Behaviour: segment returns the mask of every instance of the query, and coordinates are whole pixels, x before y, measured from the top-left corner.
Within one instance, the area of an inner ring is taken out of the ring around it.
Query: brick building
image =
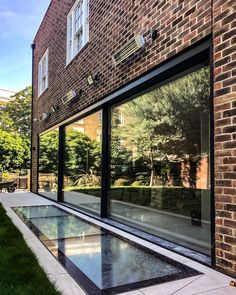
[[[4,107],[6,104],[12,100],[12,95],[13,97],[16,93],[16,92],[9,90],[0,89],[0,108]]]
[[[180,252],[210,264],[232,275],[236,276],[236,126],[236,4],[234,0],[195,0],[191,1],[179,0],[164,1],[144,0],[120,1],[82,0],[52,0],[32,45],[33,53],[32,191],[54,200],[65,203],[91,215],[112,220],[116,225],[125,224],[128,230],[137,229],[140,235],[144,232],[149,234],[151,238],[160,237],[165,246],[177,244]]]

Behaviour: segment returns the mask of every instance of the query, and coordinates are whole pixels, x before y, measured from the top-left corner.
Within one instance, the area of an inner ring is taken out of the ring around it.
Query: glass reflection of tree
[[[150,170],[150,186],[155,185],[155,167],[159,162],[166,163],[166,171],[170,159],[177,160],[187,156],[196,162],[200,160],[202,151],[201,142],[201,127],[203,115],[208,119],[209,111],[209,67],[205,67],[157,89],[120,106],[118,109],[124,113],[125,121],[124,126],[120,126],[112,122],[112,140],[118,137],[121,143],[123,143],[123,149],[132,151],[136,146],[136,151],[132,153],[135,160],[140,162]],[[204,151],[208,154],[208,148]]]
[[[57,189],[57,184],[58,162],[58,129],[54,130],[40,136],[39,153],[39,186],[45,190],[43,191],[48,191],[48,192],[52,190],[56,191]]]
[[[120,110],[116,108],[112,110],[111,123],[112,128],[111,137],[111,177],[114,181],[115,179],[124,177],[124,175],[129,175],[133,172],[131,170],[132,164],[132,151],[124,144],[122,135],[120,137],[119,131],[121,130],[119,122],[118,117]]]
[[[91,139],[86,135],[81,132],[72,129],[68,129],[66,132],[65,155],[65,176],[69,177],[76,184],[76,180],[80,186],[86,186],[90,180],[94,179],[99,175],[101,168],[101,148],[100,144],[95,141]]]
[[[55,172],[53,173],[57,174],[58,156],[58,130],[54,130],[40,136],[39,160],[39,171],[43,173],[50,173]]]

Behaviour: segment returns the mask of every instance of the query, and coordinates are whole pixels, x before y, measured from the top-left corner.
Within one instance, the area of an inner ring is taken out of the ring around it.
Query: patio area
[[[8,215],[23,234],[26,242],[37,257],[40,264],[46,271],[50,280],[55,283],[57,288],[66,295],[77,294],[86,294],[82,289],[67,272],[66,270],[52,254],[48,250],[25,224],[15,213],[11,207],[31,206],[54,205],[87,221],[93,224],[125,238],[167,257],[176,261],[186,266],[194,269],[202,273],[202,274],[161,284],[143,288],[121,294],[139,295],[144,294],[162,294],[160,295],[174,294],[178,295],[185,294],[204,294],[211,295],[236,294],[236,288],[229,286],[231,278],[212,269],[165,249],[108,225],[71,209],[66,208],[62,205],[53,202],[31,193],[18,193],[10,194],[0,193],[0,201],[6,210]]]

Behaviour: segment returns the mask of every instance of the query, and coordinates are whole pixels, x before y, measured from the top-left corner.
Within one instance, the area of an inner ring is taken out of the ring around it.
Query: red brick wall
[[[192,45],[211,35],[213,30],[214,46],[214,83],[215,139],[216,213],[216,247],[217,265],[229,272],[236,273],[235,258],[234,254],[236,246],[235,230],[236,222],[235,202],[236,198],[236,157],[236,99],[234,99],[236,87],[236,70],[235,13],[235,0],[141,0],[116,0],[112,1],[90,0],[90,14],[89,18],[90,28],[90,41],[68,66],[66,66],[66,17],[75,0],[53,0],[35,39],[34,66],[34,117],[49,110],[52,104],[59,105],[60,111],[55,113],[47,122],[39,123],[34,123],[33,144],[36,148],[33,154],[32,172],[33,176],[33,191],[36,191],[37,141],[37,134],[60,122],[102,98],[142,74]],[[143,34],[148,45],[137,55],[116,67],[112,63],[111,56],[118,48],[136,34]],[[49,89],[37,100],[37,66],[40,59],[47,48],[49,48]],[[84,89],[82,98],[63,107],[60,99],[71,89]],[[86,76],[90,73],[99,73],[102,85],[95,87],[87,87]],[[155,41],[151,40],[149,32],[151,28],[158,29],[159,36]]]
[[[227,1],[219,0],[214,2],[214,25],[213,35],[214,41],[214,106],[215,128],[215,195],[216,217],[216,260],[217,266],[230,273],[236,274],[236,91],[236,0]]]
[[[89,18],[90,28],[89,42],[66,68],[66,21],[67,15],[75,0],[53,0],[49,8],[35,39],[34,68],[34,112],[32,116],[36,117],[43,112],[47,112],[53,104],[59,105],[60,109],[47,123],[34,123],[34,130],[33,145],[36,146],[36,135],[91,104],[150,69],[205,37],[211,33],[211,8],[210,1],[202,0],[185,1],[181,0],[132,0],[112,1],[90,0],[90,14]],[[147,43],[146,49],[116,68],[113,64],[110,56],[123,44],[136,34],[143,34]],[[37,82],[37,65],[43,54],[49,47],[49,89],[37,100],[38,87]],[[63,107],[60,99],[71,89],[80,89],[84,91],[82,99]],[[87,86],[86,77],[89,73],[98,73],[103,84],[95,88]],[[37,147],[33,154],[33,191],[36,191],[36,163]],[[160,35],[153,43],[149,33],[151,28],[156,28]]]

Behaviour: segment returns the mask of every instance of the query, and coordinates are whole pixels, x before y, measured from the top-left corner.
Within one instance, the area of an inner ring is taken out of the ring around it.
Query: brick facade
[[[216,218],[216,262],[218,267],[235,275],[236,271],[236,156],[236,86],[236,1],[214,1],[214,19],[213,28],[214,50],[214,107],[215,129],[215,196]]]
[[[236,126],[236,102],[235,97],[236,73],[236,42],[235,0],[223,0],[193,0],[189,1],[185,0],[130,0],[112,1],[90,0],[90,7],[89,22],[90,27],[89,42],[75,58],[66,67],[66,23],[67,15],[73,4],[74,0],[52,0],[44,19],[35,38],[33,88],[33,118],[49,110],[52,105],[58,105],[60,111],[53,114],[50,119],[44,122],[33,124],[33,147],[32,176],[32,190],[36,192],[37,180],[37,134],[57,124],[104,97],[148,71],[173,57],[193,45],[213,35],[214,47],[214,97],[215,133],[215,163],[216,235],[216,248],[217,266],[223,269],[227,272],[236,274],[236,207],[235,203],[236,199]],[[121,65],[115,67],[112,62],[111,55],[121,46],[137,34],[141,34],[145,37],[146,45],[144,49]],[[38,63],[47,48],[49,48],[49,88],[37,99],[38,88],[37,84],[38,76],[37,69]],[[71,89],[83,89],[82,98],[67,105],[62,105],[61,98]],[[86,77],[91,73],[99,73],[102,84],[95,87],[88,87]],[[149,31],[153,28],[158,30],[158,37],[154,42],[151,38]]]

